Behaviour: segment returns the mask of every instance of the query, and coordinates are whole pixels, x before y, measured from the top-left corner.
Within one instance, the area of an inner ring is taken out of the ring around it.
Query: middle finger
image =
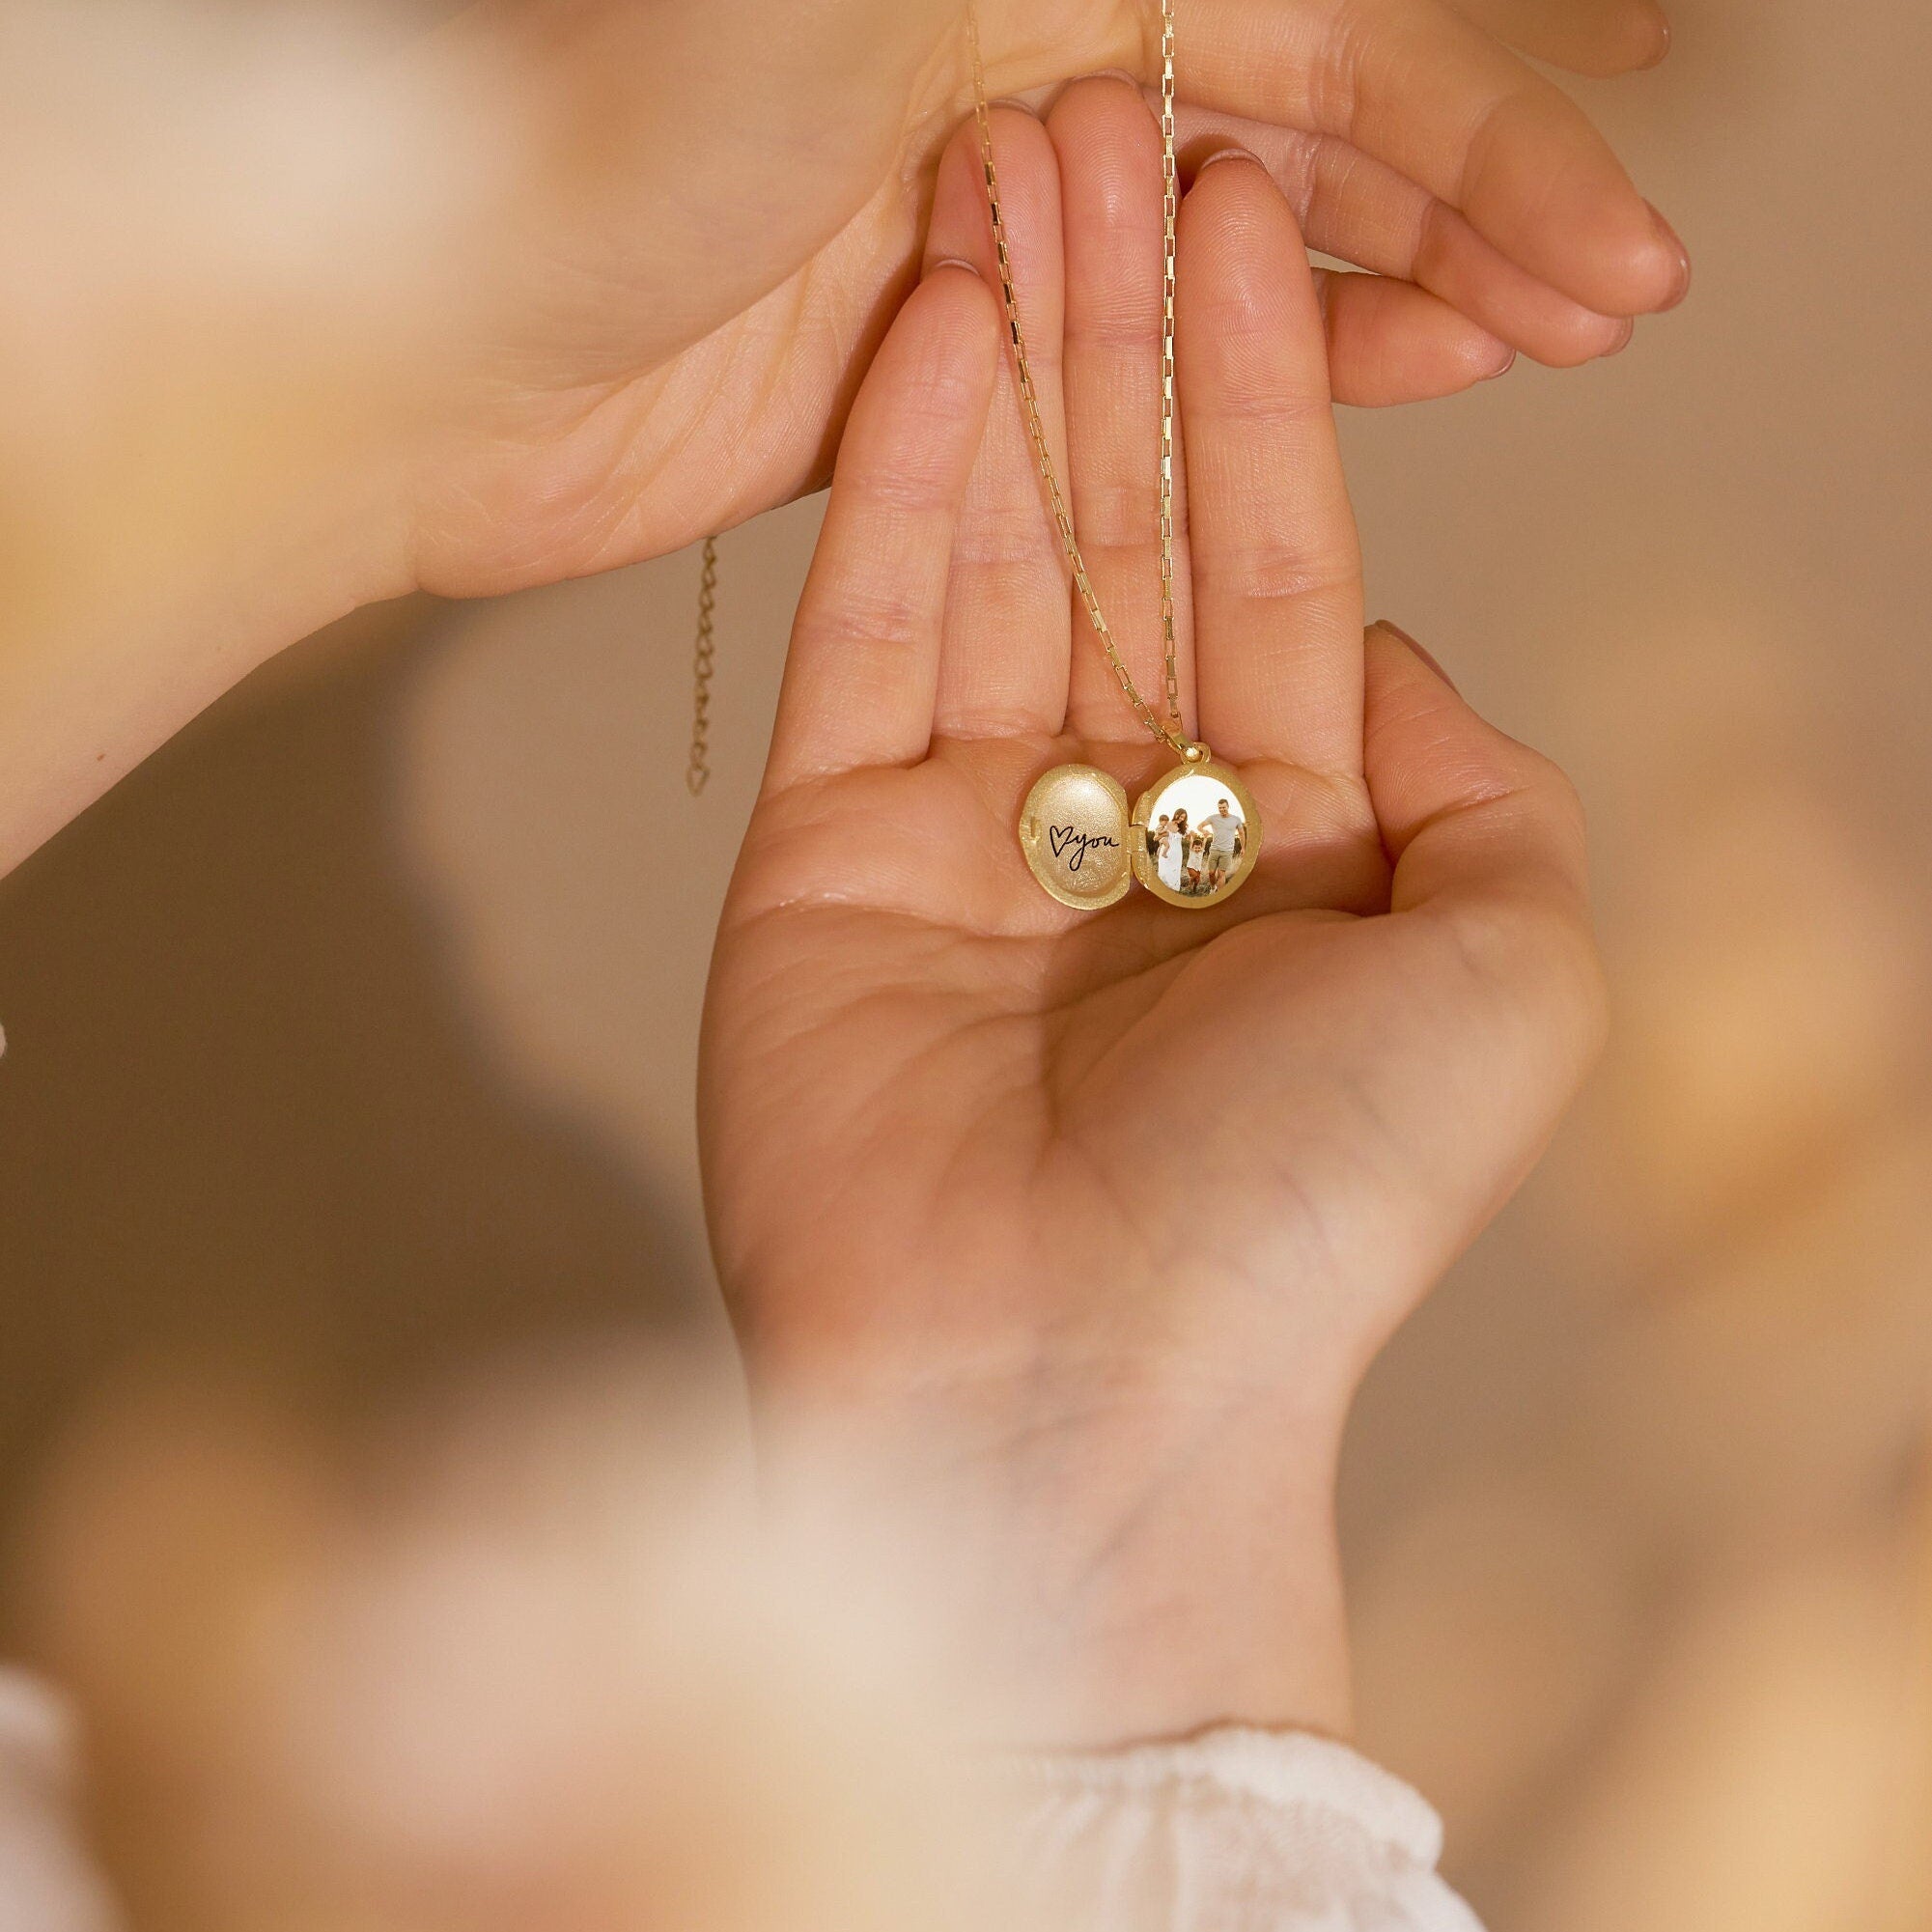
[[[1142,697],[1158,716],[1166,711],[1159,536],[1162,300],[1162,147],[1158,126],[1137,88],[1120,79],[1100,78],[1078,82],[1062,93],[1047,122],[1060,157],[1066,276],[1063,377],[1068,425],[1071,506],[1084,559],[1118,651]],[[1129,706],[1083,612],[1077,611],[1068,708],[1069,730],[1090,742],[1146,741],[1149,734]],[[1174,553],[1177,661],[1182,716],[1191,731],[1193,678],[1183,475],[1176,425]]]

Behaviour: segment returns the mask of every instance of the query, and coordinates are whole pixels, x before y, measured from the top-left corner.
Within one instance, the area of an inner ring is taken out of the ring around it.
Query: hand
[[[465,276],[484,303],[449,371],[447,429],[423,444],[405,496],[413,580],[454,594],[503,590],[660,554],[818,485],[827,470],[848,398],[916,265],[935,159],[966,106],[962,0],[835,0],[776,15],[769,0],[592,0],[570,8],[498,0],[468,9],[424,56],[424,71],[503,71],[541,158]],[[1553,364],[1577,363],[1623,346],[1635,315],[1672,304],[1688,286],[1689,263],[1578,108],[1496,39],[1589,73],[1615,73],[1661,59],[1669,37],[1653,0],[1386,0],[1340,10],[1314,0],[1184,0],[1181,22],[1182,139],[1197,148],[1236,134],[1262,155],[1287,190],[1309,244],[1374,272],[1327,284],[1324,306],[1337,397],[1370,405],[1444,394],[1501,371],[1515,348]],[[983,0],[988,84],[996,93],[1042,92],[1075,75],[1117,66],[1153,80],[1159,12],[1154,0]]]
[[[938,154],[967,104],[961,0],[475,0],[403,55],[357,46],[325,60],[326,8],[292,54],[257,9],[184,29],[169,9],[131,10],[110,33],[47,1],[0,80],[0,115],[18,165],[0,174],[0,214],[17,282],[36,295],[0,319],[11,362],[39,374],[0,401],[0,460],[37,482],[0,527],[22,580],[0,621],[0,875],[264,658],[353,607],[418,588],[471,596],[547,582],[662,554],[822,483],[853,391],[916,269]],[[1311,243],[1376,272],[1325,279],[1324,310],[1337,394],[1362,404],[1443,394],[1501,370],[1512,348],[1566,364],[1620,348],[1636,316],[1682,295],[1689,264],[1577,107],[1491,36],[1590,72],[1615,72],[1660,56],[1667,35],[1651,0],[1184,0],[1184,141],[1248,140],[1285,184]],[[990,86],[1043,95],[1072,74],[1122,64],[1149,79],[1153,0],[983,0]]]
[[[1263,814],[1265,854],[1239,897],[1207,910],[1175,910],[1139,891],[1100,914],[1067,911],[1033,883],[1015,840],[1020,802],[1040,771],[1070,759],[1105,765],[1134,793],[1174,759],[1135,725],[1070,597],[1007,374],[970,153],[962,142],[942,164],[926,277],[893,324],[855,405],[796,629],[771,759],[720,929],[704,1036],[700,1118],[714,1250],[759,1391],[833,1425],[951,1544],[972,1622],[994,1642],[1034,1722],[1060,1742],[1179,1732],[1223,1718],[1346,1728],[1347,1699],[1330,1507],[1342,1417],[1373,1353],[1520,1181],[1595,1050],[1602,1019],[1577,800],[1555,769],[1481,721],[1414,648],[1363,623],[1357,542],[1333,438],[1321,308],[1291,209],[1261,167],[1237,154],[1203,167],[1181,210],[1179,371],[1187,491],[1178,548],[1184,710],[1220,760],[1238,765]],[[1159,135],[1134,91],[1105,79],[1069,89],[1045,125],[1004,110],[995,128],[1041,395],[1101,598],[1141,687],[1159,688],[1156,470],[1160,294]]]

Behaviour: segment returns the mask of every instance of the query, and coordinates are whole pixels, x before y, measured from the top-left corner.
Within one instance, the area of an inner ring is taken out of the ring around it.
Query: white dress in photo
[[[1157,870],[1159,879],[1162,884],[1177,892],[1181,889],[1183,859],[1185,841],[1170,825],[1162,837]]]

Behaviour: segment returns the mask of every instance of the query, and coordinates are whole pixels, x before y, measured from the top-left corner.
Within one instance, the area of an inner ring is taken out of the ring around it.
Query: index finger
[[[765,794],[860,767],[916,763],[929,749],[955,533],[994,388],[999,344],[999,313],[983,280],[964,265],[941,264],[929,272],[894,320],[855,399],[841,445],[822,531],[795,621],[765,779]]]

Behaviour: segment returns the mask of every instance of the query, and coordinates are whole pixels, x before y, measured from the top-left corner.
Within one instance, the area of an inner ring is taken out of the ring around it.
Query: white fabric
[[[1414,1791],[1338,1744],[1307,1735],[1229,1728],[1188,1743],[1106,1753],[1025,1758],[1012,1767],[1026,1922],[1061,1932],[1482,1932],[1474,1917],[1435,1873],[1442,1834],[1436,1814]],[[49,1694],[18,1672],[0,1669],[0,1932],[117,1932],[120,1920],[82,1851],[73,1812],[71,1746],[66,1720]]]
[[[1029,1884],[1029,1917],[1061,1932],[1482,1932],[1472,1913],[1436,1873],[1442,1831],[1437,1815],[1414,1790],[1339,1744],[1307,1734],[1224,1728],[1187,1743],[1103,1753],[1027,1758],[1017,1769],[1022,1862]]]
[[[0,1932],[111,1932],[120,1924],[104,1888],[82,1854],[73,1820],[73,1750],[67,1718],[49,1694],[23,1674],[0,1668]]]

